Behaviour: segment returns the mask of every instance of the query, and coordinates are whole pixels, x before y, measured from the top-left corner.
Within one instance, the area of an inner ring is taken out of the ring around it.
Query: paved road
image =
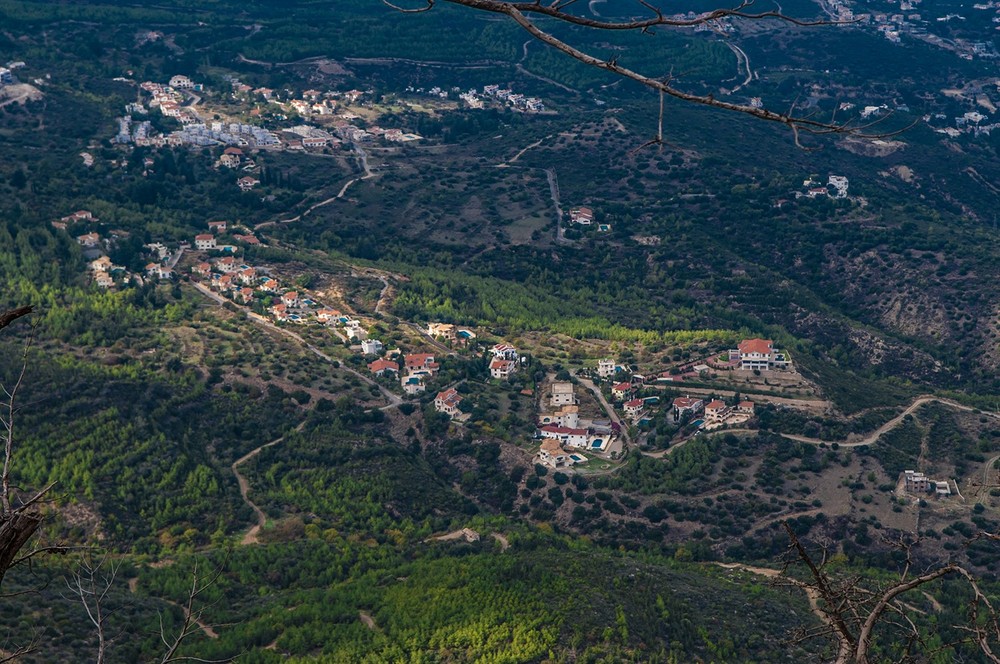
[[[167,268],[174,269],[179,261],[183,255],[185,251],[185,247],[181,246],[178,250],[178,252],[169,259],[167,263]]]
[[[457,354],[456,352],[427,334],[426,329],[423,328],[415,323],[409,322],[405,324],[418,333],[423,337],[424,341],[428,343],[436,349],[450,356],[453,356]]]
[[[621,429],[621,436],[627,443],[631,444],[631,440],[628,434],[627,426],[621,419],[613,407],[609,404],[600,390],[589,378],[577,377],[578,381],[592,392],[601,404],[611,421],[617,423]]]

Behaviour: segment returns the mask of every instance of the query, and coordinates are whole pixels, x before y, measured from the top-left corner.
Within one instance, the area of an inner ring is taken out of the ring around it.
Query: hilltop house
[[[238,266],[234,257],[230,256],[225,256],[214,261],[216,268],[223,273],[232,273],[238,271]]]
[[[244,176],[237,181],[237,185],[241,191],[246,192],[252,190],[256,185],[260,184],[260,181],[252,177],[248,176]]]
[[[404,362],[408,374],[413,374],[417,372],[427,372],[432,373],[436,372],[440,365],[435,362],[435,355],[428,353],[412,353],[406,355]]]
[[[413,395],[423,393],[426,389],[426,388],[422,381],[422,376],[416,375],[411,375],[401,379],[401,385],[404,391],[408,395]]]
[[[195,85],[189,77],[182,75],[174,75],[169,81],[169,86],[176,89],[191,89],[195,87]]]
[[[785,353],[774,350],[772,341],[758,338],[741,341],[737,349],[729,350],[730,361],[739,360],[739,367],[743,370],[753,370],[766,371],[774,369],[787,369],[790,363]]]
[[[279,303],[275,304],[271,307],[271,311],[277,321],[284,321],[288,319],[288,314],[286,305]]]
[[[91,232],[77,237],[77,242],[84,247],[91,248],[99,246],[101,239],[99,234],[95,232]]]
[[[248,267],[238,272],[237,277],[242,284],[251,286],[255,284],[257,280],[257,276],[255,268],[252,267]]]
[[[459,405],[463,400],[454,387],[448,389],[438,393],[434,401],[434,405],[436,410],[447,415],[452,419],[462,414]]]
[[[210,231],[214,233],[222,233],[226,232],[227,228],[227,221],[209,221],[207,224]]]
[[[428,323],[427,330],[428,337],[439,338],[445,341],[455,341],[457,338],[457,328],[455,325],[447,323]]]
[[[150,277],[165,280],[173,277],[173,270],[157,263],[151,263],[145,266],[145,272]]]
[[[594,214],[592,209],[588,207],[571,208],[569,213],[571,222],[583,225],[589,225],[593,223],[594,219]]]
[[[104,271],[110,271],[113,266],[111,259],[107,255],[103,255],[92,261],[89,266],[90,270],[95,272]]]

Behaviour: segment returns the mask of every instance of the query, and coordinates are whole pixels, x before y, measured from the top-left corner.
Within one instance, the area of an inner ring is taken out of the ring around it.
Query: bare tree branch
[[[448,3],[482,11],[508,16],[534,38],[586,65],[615,74],[683,101],[739,113],[786,126],[790,129],[797,146],[805,148],[801,140],[803,134],[821,135],[846,134],[867,138],[884,138],[906,130],[874,133],[866,131],[877,123],[858,125],[817,119],[815,115],[797,116],[791,112],[781,113],[755,106],[733,103],[718,99],[711,94],[701,95],[686,91],[672,84],[670,80],[662,80],[619,64],[616,55],[609,58],[598,57],[572,45],[540,26],[535,19],[548,19],[588,29],[648,34],[656,27],[682,28],[714,25],[725,18],[751,21],[774,20],[797,26],[837,25],[843,22],[826,20],[802,20],[775,10],[756,12],[748,11],[754,0],[743,0],[734,7],[711,10],[692,17],[669,16],[646,0],[635,0],[649,16],[642,18],[616,21],[600,19],[565,11],[574,2],[556,0],[548,4],[539,0],[518,2],[507,0],[442,0]],[[407,8],[386,0],[381,2],[401,13],[417,13],[429,11],[435,7],[435,0],[420,0],[420,6]],[[658,133],[652,144],[662,143],[662,134]]]

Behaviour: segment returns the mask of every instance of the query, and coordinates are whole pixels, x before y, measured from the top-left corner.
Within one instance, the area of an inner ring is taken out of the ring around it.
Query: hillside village
[[[386,323],[357,314],[344,302],[334,305],[288,276],[280,277],[272,266],[242,257],[247,249],[265,245],[250,229],[220,220],[206,222],[206,231],[172,248],[157,242],[145,245],[150,261],[140,275],[112,263],[106,252],[118,239],[112,230],[105,239],[96,229],[76,237],[88,258],[92,281],[103,289],[143,285],[147,281],[188,281],[202,293],[244,311],[249,319],[284,329],[324,330],[344,347],[362,357],[369,376],[405,399],[421,400],[431,385],[438,388],[430,404],[458,427],[469,422],[470,402],[460,384],[442,384],[438,378],[442,356],[483,365],[483,377],[500,385],[519,379],[533,360],[507,341],[483,342],[481,330],[435,321],[418,327],[420,335],[409,349],[387,346],[371,332]],[[759,376],[794,375],[791,358],[768,339],[746,339],[725,353],[681,363],[663,371],[645,372],[610,357],[596,359],[591,369],[567,379],[549,376],[523,392],[536,400],[535,433],[531,441],[538,463],[555,468],[583,467],[593,460],[609,462],[620,461],[632,445],[642,446],[651,426],[663,421],[676,428],[673,446],[701,433],[753,424],[755,401],[745,398],[682,395],[663,402],[664,389],[684,391],[685,381],[700,385],[730,375],[756,380]],[[98,219],[83,209],[52,222],[54,228],[72,233],[74,227],[100,228]],[[581,399],[589,400],[588,413],[581,412]],[[410,325],[399,320],[400,330]]]

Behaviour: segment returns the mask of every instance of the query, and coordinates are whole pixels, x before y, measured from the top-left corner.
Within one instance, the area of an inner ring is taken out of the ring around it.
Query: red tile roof
[[[758,353],[756,354],[767,355],[771,353],[773,349],[773,342],[770,340],[755,338],[742,341],[738,346],[740,353],[744,355]]]
[[[381,371],[390,370],[395,372],[399,372],[399,366],[394,362],[382,359],[380,359],[368,364],[368,368],[373,374]]]
[[[693,408],[702,403],[701,399],[686,397],[678,397],[673,400],[673,406],[678,409],[688,409]]]

